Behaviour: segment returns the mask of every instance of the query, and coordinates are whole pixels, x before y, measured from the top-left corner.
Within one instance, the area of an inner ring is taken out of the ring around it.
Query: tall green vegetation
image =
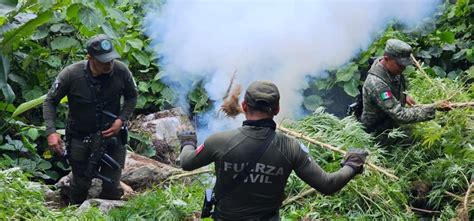
[[[341,148],[358,147],[370,150],[369,161],[389,169],[401,179],[393,180],[369,169],[334,196],[323,196],[316,193],[300,198],[282,208],[282,216],[291,219],[311,218],[318,219],[413,219],[421,214],[414,212],[416,208],[429,211],[421,215],[438,217],[442,219],[462,218],[463,202],[468,187],[474,180],[474,110],[465,108],[438,114],[434,120],[405,126],[390,133],[399,140],[391,146],[381,148],[372,136],[363,131],[360,124],[350,117],[339,119],[325,112],[318,106],[331,104],[329,91],[337,86],[351,96],[356,96],[363,77],[369,68],[369,59],[382,55],[386,40],[390,38],[402,39],[414,47],[414,55],[423,63],[422,68],[427,75],[413,67],[406,68],[405,74],[409,80],[409,93],[420,103],[429,103],[448,98],[455,102],[473,101],[474,97],[474,58],[473,35],[474,2],[466,0],[459,0],[454,3],[446,2],[434,20],[407,31],[394,22],[367,50],[363,51],[345,66],[329,72],[329,78],[317,80],[312,86],[313,93],[306,97],[304,106],[314,113],[299,121],[286,123],[288,127],[314,138]],[[174,93],[160,81],[162,76],[157,63],[159,56],[151,53],[148,40],[141,31],[144,6],[142,1],[134,0],[81,0],[39,0],[20,2],[16,9],[0,17],[0,43],[1,47],[0,72],[0,109],[0,202],[0,219],[82,219],[92,220],[155,219],[180,220],[193,217],[200,209],[203,191],[208,182],[208,174],[192,180],[176,181],[163,185],[142,194],[127,203],[123,208],[115,209],[103,216],[93,210],[74,218],[72,207],[61,211],[47,209],[42,203],[44,196],[39,188],[30,188],[28,179],[55,181],[67,168],[46,149],[41,117],[41,109],[37,108],[58,72],[65,66],[85,57],[84,42],[94,34],[105,33],[112,37],[117,49],[134,74],[140,93],[137,112],[141,113],[164,109],[173,103]],[[309,148],[314,159],[328,171],[338,170],[341,155],[303,141]],[[209,100],[203,89],[199,87],[187,96],[195,112],[204,111]],[[285,192],[288,197],[297,196],[309,187],[292,174]],[[466,206],[469,217],[474,217],[474,208],[471,197]],[[65,105],[60,107],[60,119],[64,119]],[[58,128],[64,127],[64,122],[59,121]],[[143,135],[135,134],[137,140]],[[14,169],[10,167],[19,167],[23,170]]]
[[[73,207],[66,208],[62,210],[53,210],[44,206],[44,195],[42,187],[39,183],[35,183],[28,181],[29,175],[24,173],[20,168],[13,168],[0,171],[0,201],[2,202],[0,205],[0,220],[99,220],[102,216],[96,208],[89,210],[82,214],[80,219],[75,212],[75,208]]]
[[[33,1],[20,1],[15,9],[0,17],[1,28],[0,33],[1,56],[0,65],[0,86],[2,90],[0,97],[5,98],[0,101],[0,132],[0,164],[11,166],[19,166],[46,179],[56,180],[60,174],[56,172],[66,168],[54,159],[52,165],[48,160],[53,157],[46,147],[42,117],[40,106],[50,86],[61,69],[74,62],[85,59],[85,42],[91,37],[99,33],[105,33],[112,38],[116,49],[121,55],[121,60],[128,64],[137,81],[140,94],[137,108],[137,112],[149,112],[163,109],[170,106],[173,102],[173,93],[159,79],[159,68],[156,64],[157,57],[150,51],[149,41],[142,32],[142,18],[144,14],[144,3],[140,1],[89,1],[69,0],[63,1],[49,0]],[[65,110],[65,105],[59,107],[58,128],[64,128]],[[159,1],[146,3],[158,5]]]

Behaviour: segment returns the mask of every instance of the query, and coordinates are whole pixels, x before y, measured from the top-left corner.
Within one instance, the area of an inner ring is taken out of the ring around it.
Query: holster
[[[119,136],[121,140],[123,145],[129,144],[128,143],[128,129],[127,125],[124,125],[121,129],[119,133]]]
[[[213,189],[206,189],[205,192],[204,200],[202,209],[201,214],[201,218],[205,218],[209,217],[214,214],[215,198]]]

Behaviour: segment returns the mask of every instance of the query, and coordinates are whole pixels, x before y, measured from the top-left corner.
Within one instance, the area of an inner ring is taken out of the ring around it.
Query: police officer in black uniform
[[[43,116],[45,121],[48,144],[51,150],[60,155],[64,153],[64,147],[61,137],[56,131],[55,122],[57,105],[63,97],[68,96],[68,112],[66,134],[67,143],[66,147],[68,152],[72,173],[70,200],[72,204],[81,204],[87,197],[91,182],[91,174],[85,174],[91,153],[90,143],[84,142],[93,134],[101,134],[103,138],[107,140],[106,153],[112,157],[123,168],[126,152],[124,145],[125,139],[119,135],[122,128],[134,110],[137,99],[136,85],[131,73],[125,64],[115,59],[120,57],[114,49],[111,39],[107,35],[100,34],[90,39],[87,43],[87,60],[77,62],[66,67],[58,75],[43,104]],[[103,166],[99,172],[115,182],[103,182],[103,190],[100,198],[109,199],[119,199],[123,193],[120,184],[121,169],[115,170]],[[120,101],[123,96],[123,102],[122,106]]]
[[[206,139],[204,143],[196,147],[196,135],[187,131],[183,131],[178,134],[182,148],[180,156],[181,165],[184,170],[192,170],[213,163],[215,164],[216,176],[215,196],[216,206],[213,216],[214,220],[279,220],[279,209],[284,198],[284,189],[290,173],[294,170],[301,179],[323,194],[331,194],[340,190],[353,178],[362,171],[367,152],[359,149],[348,150],[340,170],[333,173],[326,173],[310,156],[306,147],[293,138],[279,132],[275,134],[276,124],[272,119],[279,111],[279,101],[280,97],[278,89],[273,83],[265,81],[258,81],[251,84],[247,89],[242,106],[246,119],[241,128],[215,134]],[[239,180],[240,173],[245,170],[247,165],[251,165],[246,174]]]

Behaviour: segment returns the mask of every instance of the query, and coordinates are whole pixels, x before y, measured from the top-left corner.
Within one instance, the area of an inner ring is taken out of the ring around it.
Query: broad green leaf
[[[35,154],[36,154],[36,149],[37,145],[36,143],[32,143],[25,137],[27,136],[21,135],[21,140],[25,148],[26,147],[30,153]]]
[[[22,41],[20,40],[24,37],[29,36],[39,27],[50,20],[53,16],[53,12],[49,10],[40,14],[35,18],[30,20],[24,24],[19,27],[5,33],[2,41],[1,44],[2,52],[7,53],[12,50],[12,45],[17,42]]]
[[[59,173],[53,170],[49,170],[45,171],[46,175],[50,178],[48,179],[55,180],[59,179]]]
[[[61,66],[61,60],[58,56],[52,55],[47,58],[49,59],[46,59],[46,63],[51,66],[56,68],[60,66]]]
[[[0,145],[0,150],[14,151],[17,149],[12,145],[7,143],[7,144]]]
[[[52,166],[52,165],[49,161],[43,160],[42,159],[38,165],[37,163],[37,168],[41,169],[42,170],[47,170],[51,168]]]
[[[140,95],[142,96],[138,96],[137,101],[136,108],[139,109],[144,108],[144,107],[146,103],[146,99],[144,95]]]
[[[51,42],[51,46],[52,50],[60,50],[69,48],[79,45],[79,43],[76,39],[64,36],[59,36]]]
[[[440,47],[436,46],[433,46],[429,48],[429,52],[431,56],[436,57],[440,57],[443,51]]]
[[[42,96],[43,94],[43,89],[39,86],[35,86],[31,89],[25,90],[22,91],[23,97],[26,100],[33,100],[37,98]]]
[[[4,16],[0,16],[0,26],[3,26],[5,23],[6,22],[6,18]]]
[[[44,26],[42,26],[38,28],[33,34],[30,38],[30,39],[35,40],[39,40],[44,38],[48,36],[49,32],[48,28]]]
[[[38,4],[41,5],[42,9],[45,10],[49,9],[54,5],[56,1],[52,0],[38,0]]]
[[[0,87],[7,103],[12,103],[15,99],[15,94],[11,87],[7,82],[8,78],[8,75],[10,71],[10,63],[7,57],[3,55],[1,55],[0,64]]]
[[[17,108],[12,115],[12,117],[15,117],[25,112],[38,106],[42,104],[46,97],[46,95],[44,95],[36,99],[23,103],[17,107]]]
[[[76,30],[75,29],[73,26],[66,24],[65,24],[61,27],[60,32],[62,33],[66,33],[64,34],[70,33]]]
[[[453,80],[462,74],[463,71],[461,70],[452,70],[454,71],[450,71],[447,75],[447,78],[451,79],[452,80]]]
[[[156,81],[159,81],[157,80],[161,79],[162,75],[161,72],[159,72],[156,74],[155,75],[153,79]]]
[[[472,49],[467,49],[466,52],[466,58],[469,62],[474,63],[474,49],[470,48]]]
[[[429,51],[423,50],[421,52],[420,50],[417,54],[417,57],[425,58],[429,58],[427,59],[431,58],[431,55]]]
[[[119,22],[122,22],[126,24],[130,24],[130,22],[129,20],[123,12],[114,8],[108,8],[107,13],[108,11],[108,16],[115,20]]]
[[[50,27],[50,31],[55,32],[59,32],[62,27],[64,24],[62,23],[57,23],[59,24],[54,24]]]
[[[444,51],[454,51],[456,50],[456,46],[453,44],[444,44],[442,48]]]
[[[357,96],[360,93],[358,88],[359,84],[359,80],[357,79],[352,79],[351,81],[347,82],[344,83],[343,87],[345,92],[349,95],[353,97]]]
[[[132,56],[142,65],[148,67],[150,65],[150,61],[148,57],[144,52],[140,51],[136,51],[132,53]]]
[[[445,43],[450,44],[454,43],[455,39],[455,34],[449,31],[444,31],[446,32],[440,32],[436,35],[440,38],[441,41]]]
[[[145,145],[145,147],[141,152],[140,150],[140,154],[145,156],[150,157],[154,156],[156,153],[156,149],[155,149],[151,140],[143,136],[139,133],[133,132],[134,131],[129,131],[129,137],[133,139],[137,140],[141,143]]]
[[[92,8],[88,7],[83,7],[79,9],[79,12],[78,12],[81,23],[90,30],[93,30],[103,23],[103,17]]]
[[[16,108],[15,107],[13,104],[3,103],[5,102],[0,102],[0,110],[6,111],[11,113],[15,111]],[[0,143],[2,143],[1,141]]]
[[[358,66],[354,63],[352,62],[340,69],[336,72],[336,76],[337,82],[344,82],[348,81],[353,78],[353,77],[355,73],[358,69]]]
[[[164,87],[165,86],[161,83],[156,81],[153,81],[151,84],[151,89],[152,93],[156,93],[155,94],[161,91]]]
[[[148,92],[148,89],[150,85],[147,83],[143,81],[140,81],[138,84],[138,90],[142,92]]]
[[[432,67],[432,68],[436,75],[440,77],[444,77],[446,76],[446,72],[440,67],[439,66],[436,66]]]
[[[39,137],[39,133],[38,129],[34,128],[31,128],[27,130],[26,135],[27,136],[32,140],[34,141],[35,140]]]
[[[8,58],[4,55],[0,55],[1,56],[0,63],[0,85],[6,84],[8,79],[8,75],[10,71],[10,62]]]
[[[452,58],[455,62],[456,61],[463,59],[463,58],[465,55],[467,50],[465,49],[463,49],[458,52],[454,54],[453,54]]]
[[[80,9],[83,7],[84,7],[84,5],[80,3],[75,3],[77,4],[73,4],[68,7],[67,10],[66,14],[69,21],[70,20],[77,21],[79,18],[78,14]]]
[[[175,99],[174,93],[172,89],[165,87],[167,88],[164,88],[161,92],[161,93],[163,97],[163,99],[165,99],[168,103],[173,104]]]
[[[15,94],[13,90],[9,84],[3,84],[5,85],[0,85],[3,94],[5,98],[7,103],[13,103],[13,102],[15,99]]]
[[[311,95],[304,98],[304,103],[303,101],[304,107],[308,110],[313,111],[315,110],[323,104],[323,101],[321,97],[317,95]]]
[[[118,39],[120,37],[116,32],[110,25],[108,22],[104,22],[106,23],[102,24],[102,29],[106,35],[113,39]]]
[[[69,169],[70,169],[68,165],[67,167],[63,162],[59,161],[55,163],[55,165],[65,171]]]
[[[139,40],[141,39],[136,38],[134,39],[128,39],[126,42],[132,47],[136,49],[141,50],[143,47],[143,41]]]
[[[336,79],[329,78],[327,79],[321,79],[316,81],[315,85],[316,89],[321,90],[325,90],[331,88],[334,84],[335,83],[334,80]]]
[[[26,149],[22,141],[18,140],[14,140],[12,139],[8,136],[6,136],[6,139],[8,143],[9,144],[13,146],[14,150],[22,152],[28,152],[28,149]]]

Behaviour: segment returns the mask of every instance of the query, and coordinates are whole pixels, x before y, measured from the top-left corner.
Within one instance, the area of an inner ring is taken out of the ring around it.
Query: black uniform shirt
[[[355,174],[351,167],[345,166],[337,172],[328,174],[321,169],[308,154],[308,150],[294,139],[277,132],[271,144],[247,177],[241,184],[230,193],[226,193],[223,199],[217,203],[216,210],[219,217],[226,220],[243,220],[257,218],[269,214],[278,210],[283,200],[284,189],[288,178],[292,170],[304,181],[323,194],[331,194],[341,189]],[[192,146],[185,146],[180,155],[181,166],[185,170],[192,170],[214,162],[217,177],[216,186],[216,195],[217,199],[230,186],[232,186],[233,178],[241,171],[263,143],[270,129],[266,127],[244,126],[238,129],[213,135],[195,150]]]

